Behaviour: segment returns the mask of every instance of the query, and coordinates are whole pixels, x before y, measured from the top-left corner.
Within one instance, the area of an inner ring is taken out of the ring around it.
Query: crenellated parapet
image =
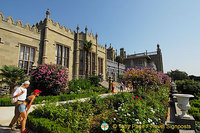
[[[2,12],[0,12],[0,21],[4,20],[4,14],[3,16]]]
[[[98,49],[105,50],[107,49],[102,45],[98,44]]]
[[[58,23],[60,22],[55,22],[50,18],[48,21],[49,26],[53,26],[58,29],[64,33],[68,33],[69,34],[74,35],[74,33],[70,28],[66,28],[63,24],[62,26]]]
[[[6,24],[6,23],[14,26],[22,28],[28,31],[36,33],[40,33],[36,27],[35,25],[31,26],[28,24],[28,23],[23,26],[23,22],[22,24],[21,20],[16,20],[18,21],[14,22],[14,19],[10,16],[5,19],[4,18],[4,14],[3,16],[2,12],[0,12],[0,22]]]

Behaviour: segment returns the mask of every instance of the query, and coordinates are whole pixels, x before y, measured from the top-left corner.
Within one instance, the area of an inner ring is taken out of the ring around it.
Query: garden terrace
[[[153,132],[158,133],[164,131],[164,123],[167,117],[168,97],[168,88],[161,88],[157,91],[147,89],[140,86],[134,93],[120,93],[114,94],[105,98],[93,97],[91,99],[84,102],[78,102],[62,104],[57,106],[54,104],[49,104],[47,103],[43,106],[39,106],[32,112],[30,114],[28,118],[29,123],[28,126],[32,125],[34,131],[39,131],[42,127],[43,129],[47,128],[49,132],[48,124],[44,125],[39,124],[40,121],[39,118],[51,123],[54,122],[60,126],[61,130],[70,130],[80,132],[101,132],[101,124],[104,122],[108,123],[110,127],[107,132],[124,132],[122,131],[131,132]],[[134,127],[124,128],[120,127],[119,124],[134,125]],[[117,127],[113,126],[116,123]]]

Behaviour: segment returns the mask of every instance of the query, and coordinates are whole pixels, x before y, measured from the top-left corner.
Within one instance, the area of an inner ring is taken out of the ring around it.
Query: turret
[[[46,18],[48,21],[50,13],[49,9],[47,9],[46,14]]]

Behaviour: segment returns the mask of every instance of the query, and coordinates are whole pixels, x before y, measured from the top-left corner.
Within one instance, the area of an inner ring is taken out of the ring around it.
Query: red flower
[[[168,113],[167,116],[168,118]]]
[[[138,99],[138,96],[135,97]]]
[[[142,98],[139,99],[142,100]]]
[[[134,98],[134,96],[131,97]]]

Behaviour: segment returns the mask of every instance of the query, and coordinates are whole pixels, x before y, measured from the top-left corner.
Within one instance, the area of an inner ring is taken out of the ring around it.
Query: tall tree
[[[118,56],[117,55],[116,60],[118,63],[118,80],[119,78],[119,65],[122,61],[123,60],[122,56]]]
[[[176,80],[174,81],[179,80],[189,79],[188,74],[186,72],[182,71],[175,69],[177,70],[172,71],[171,69],[171,72],[167,72],[167,76],[168,75],[173,79],[171,80]]]
[[[89,53],[92,49],[92,44],[91,40],[89,41],[85,40],[84,43],[84,49],[86,52],[86,77],[87,79],[89,74],[88,73],[88,67],[89,69],[88,62]]]
[[[26,77],[27,79],[25,72],[24,74],[24,70],[15,66],[10,66],[4,65],[3,68],[0,69],[1,73],[0,74],[3,79],[2,79],[1,83],[7,83],[5,84],[9,85],[10,89],[10,94],[12,94],[14,90],[14,88],[17,84],[21,84],[22,82],[26,80]]]

